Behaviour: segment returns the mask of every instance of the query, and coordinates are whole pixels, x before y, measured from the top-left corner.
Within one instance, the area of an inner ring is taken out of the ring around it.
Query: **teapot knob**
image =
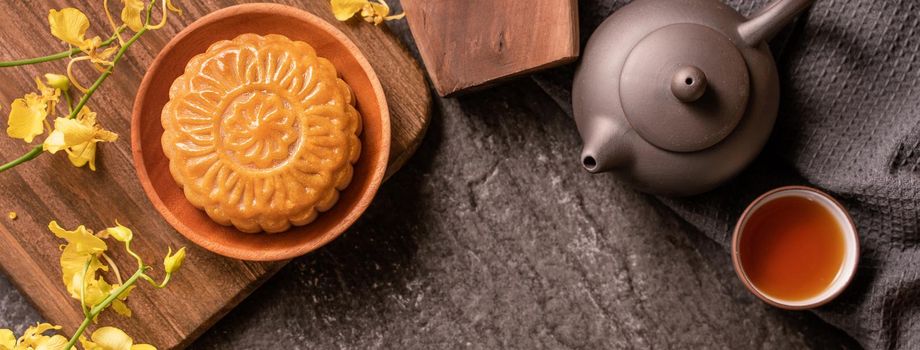
[[[707,86],[707,79],[705,74],[702,70],[695,66],[689,65],[679,67],[673,76],[671,83],[671,91],[676,98],[682,102],[689,103],[697,100],[705,93]]]

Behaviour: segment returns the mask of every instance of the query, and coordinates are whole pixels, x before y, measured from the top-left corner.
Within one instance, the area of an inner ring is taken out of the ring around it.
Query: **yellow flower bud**
[[[106,231],[112,237],[121,242],[128,242],[133,239],[133,235],[132,230],[120,224],[116,220],[116,226],[107,228]]]
[[[181,266],[185,259],[186,255],[186,247],[179,249],[173,256],[171,248],[169,250],[164,260],[165,271],[168,273],[172,273],[178,270]]]
[[[60,90],[65,91],[69,90],[70,82],[67,76],[58,74],[48,73],[44,75],[47,85]]]

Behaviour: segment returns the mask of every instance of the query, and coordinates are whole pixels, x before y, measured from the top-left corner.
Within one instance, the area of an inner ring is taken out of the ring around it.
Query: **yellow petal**
[[[131,350],[157,350],[157,348],[149,344],[136,344],[131,347]]]
[[[119,314],[123,316],[130,317],[132,316],[132,311],[127,305],[124,301],[128,298],[131,292],[135,289],[136,285],[132,285],[125,290],[112,302],[111,306],[114,311]],[[112,285],[112,290],[120,288],[120,285]]]
[[[43,145],[43,150],[52,153],[52,154],[66,148],[67,146],[64,140],[64,135],[62,131],[58,130],[53,130],[48,137],[44,140]]]
[[[98,36],[88,39],[84,40],[83,44],[78,47],[85,53],[90,53],[94,51],[101,45],[102,41]],[[92,54],[89,55],[92,56]]]
[[[89,50],[85,50],[90,58],[90,61],[93,63],[107,65],[111,64],[110,58],[116,53],[119,47],[115,46],[111,46],[106,48],[101,51],[96,48],[93,48]]]
[[[92,123],[91,125],[76,119],[62,118],[55,118],[54,126],[54,130],[62,133],[64,144],[68,147],[80,144],[92,140],[95,133]]]
[[[36,76],[35,80],[41,99],[47,102],[57,102],[59,99],[61,90],[49,86],[44,83]]]
[[[44,75],[47,85],[62,91],[68,91],[70,86],[70,82],[67,76],[58,74],[48,73]]]
[[[362,10],[365,5],[369,4],[369,0],[331,0],[330,4],[331,4],[332,11],[336,19],[340,21],[345,21],[354,16],[354,14]]]
[[[16,339],[14,334],[11,330],[7,329],[0,329],[0,349],[11,350],[16,346]]]
[[[93,307],[102,302],[115,288],[115,287],[106,282],[102,277],[96,277],[96,271],[92,266],[95,264],[92,264],[90,269],[84,275],[83,270],[78,271],[74,276],[72,282],[69,287],[71,295],[74,299],[81,300],[86,306]],[[94,262],[99,261],[94,259]]]
[[[69,159],[75,167],[81,167],[88,164],[92,172],[96,170],[95,164],[96,146],[96,142],[89,142],[68,148],[66,150]]]
[[[173,256],[171,248],[164,259],[165,272],[172,273],[178,270],[181,266],[185,259],[186,255],[186,247],[180,248]]]
[[[44,121],[47,116],[47,103],[35,94],[29,94],[24,98],[20,98],[13,101],[8,120],[8,126],[7,133],[10,137],[24,140],[30,142],[37,136],[43,133],[43,125]]]
[[[183,13],[183,11],[177,7],[173,5],[171,0],[165,0],[165,2],[167,9],[171,11],[176,13],[181,16]]]
[[[144,26],[141,14],[145,7],[145,3],[140,0],[123,0],[123,4],[124,6],[121,15],[121,19],[130,29],[136,32],[141,30]]]
[[[30,349],[28,348],[36,349],[37,347],[50,341],[52,337],[45,336],[44,333],[51,330],[57,330],[61,329],[61,326],[56,326],[46,323],[41,323],[28,328],[19,339],[16,349]],[[57,349],[62,349],[65,344],[66,346],[66,338],[64,343]]]
[[[127,317],[131,317],[132,315],[132,310],[122,301],[117,299],[112,302],[111,306],[114,311],[120,315]]]
[[[385,16],[389,15],[390,10],[389,6],[384,3],[382,3],[370,2],[365,8],[369,8],[373,10],[372,11],[373,15],[380,16]]]
[[[88,125],[95,125],[96,121],[96,113],[91,110],[88,106],[84,106],[79,112],[76,119]]]
[[[34,350],[64,350],[69,340],[61,335],[52,335],[54,336],[44,338],[35,345]]]
[[[93,332],[91,338],[97,347],[97,349],[104,350],[131,350],[133,343],[133,339],[120,329],[113,327],[102,327]]]
[[[78,145],[88,142],[93,139],[95,131],[92,125],[87,125],[75,119],[63,118],[57,117],[54,123],[54,129],[49,137],[45,140],[43,145],[45,150],[51,153],[55,153],[68,147],[72,147]]]
[[[127,242],[132,240],[133,236],[133,232],[128,228],[120,224],[116,220],[116,226],[107,228],[106,231],[112,237],[121,242]]]
[[[89,27],[89,22],[87,16],[79,10],[74,8],[65,8],[59,11],[52,9],[49,13],[48,19],[52,35],[65,42],[82,49],[85,47],[98,46],[100,39],[96,37],[86,40],[85,35]]]
[[[49,223],[49,228],[57,237],[65,239],[69,245],[76,247],[78,253],[85,254],[97,254],[106,250],[107,246],[104,241],[94,235],[82,225],[78,226],[75,230],[69,231],[62,228],[55,220]]]
[[[98,348],[96,344],[93,342],[89,340],[83,335],[81,335],[78,339],[81,345],[84,350],[94,350]]]
[[[66,289],[73,299],[81,300],[82,286],[85,274],[84,271],[88,272],[92,271],[93,273],[100,268],[100,263],[90,255],[78,253],[75,245],[67,245],[63,251],[60,260],[62,275],[62,280]],[[86,268],[86,262],[92,260],[90,267]]]
[[[377,25],[381,24],[388,15],[390,10],[388,6],[384,3],[370,2],[364,6],[361,11],[361,15],[365,21],[376,24]]]

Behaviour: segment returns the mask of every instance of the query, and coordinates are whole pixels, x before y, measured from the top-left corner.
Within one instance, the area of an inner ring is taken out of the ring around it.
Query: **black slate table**
[[[608,175],[590,175],[580,169],[577,160],[580,143],[574,123],[533,77],[527,77],[460,98],[436,99],[432,125],[416,156],[383,187],[366,215],[340,239],[309,255],[296,259],[192,345],[193,349],[401,348],[405,349],[590,348],[857,348],[855,341],[806,312],[782,311],[768,306],[747,293],[734,274],[728,254],[684,222],[653,198],[636,192]],[[0,277],[0,327],[13,327],[18,333],[41,318],[6,280]],[[414,50],[405,22],[388,24]]]

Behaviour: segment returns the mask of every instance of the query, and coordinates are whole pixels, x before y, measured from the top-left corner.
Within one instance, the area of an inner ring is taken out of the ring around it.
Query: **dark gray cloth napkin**
[[[737,178],[710,193],[688,198],[659,198],[680,216],[723,247],[727,255],[735,221],[748,203],[767,190],[783,185],[800,184],[818,187],[839,199],[848,209],[856,222],[860,237],[861,259],[854,281],[844,293],[831,303],[814,311],[824,320],[844,330],[867,348],[920,349],[920,0],[817,0],[813,7],[770,43],[779,68],[782,90],[779,115],[770,141],[758,159]],[[570,91],[573,67],[565,67],[533,77],[570,114]],[[627,1],[591,0],[580,2],[582,44],[605,17]],[[729,4],[746,15],[757,9],[767,0],[746,1],[733,0]]]

